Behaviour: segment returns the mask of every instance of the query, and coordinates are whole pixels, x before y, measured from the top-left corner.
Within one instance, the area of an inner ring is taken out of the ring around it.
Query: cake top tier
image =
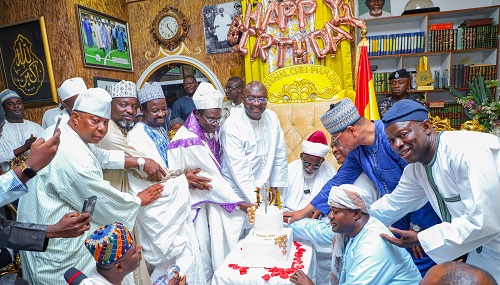
[[[254,229],[256,235],[270,236],[279,235],[283,230],[283,210],[278,209],[276,206],[267,206],[267,214],[265,211],[265,207],[261,206],[256,210],[255,215]]]

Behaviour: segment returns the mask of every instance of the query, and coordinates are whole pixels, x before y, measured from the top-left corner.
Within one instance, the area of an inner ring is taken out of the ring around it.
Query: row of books
[[[410,33],[405,33],[385,35],[372,36],[368,36],[367,38],[369,42],[368,55],[371,56],[376,56],[398,54],[420,53],[425,51],[425,32],[414,32]]]
[[[447,102],[439,101],[437,102],[429,102],[429,108],[431,116],[439,116],[441,119],[446,118],[450,120],[450,125],[456,129],[460,129],[461,124],[468,120],[468,118],[463,111],[463,106],[457,103],[453,102]]]
[[[431,52],[468,49],[479,48],[485,48],[496,47],[498,42],[498,25],[493,25],[489,26],[485,26],[461,28],[445,30],[430,30],[428,38],[428,51]]]
[[[376,93],[389,92],[390,92],[390,87],[388,78],[391,73],[392,72],[384,72],[382,73],[373,73],[374,86],[375,90]]]
[[[480,74],[484,80],[492,80],[496,79],[497,73],[497,69],[496,65],[490,65],[486,64],[466,66],[462,64],[458,64],[456,65],[452,65],[452,87],[457,88],[468,88],[467,82],[479,77]]]

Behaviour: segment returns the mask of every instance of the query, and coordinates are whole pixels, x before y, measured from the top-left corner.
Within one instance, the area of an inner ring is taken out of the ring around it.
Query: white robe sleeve
[[[125,155],[124,151],[118,150],[107,150],[97,147],[92,144],[88,144],[90,149],[97,159],[102,169],[124,169],[125,163]]]
[[[271,169],[271,174],[269,179],[271,187],[287,187],[288,181],[287,174],[288,161],[286,151],[286,146],[283,131],[278,121],[276,133],[277,133],[276,140],[277,140],[276,147],[277,147],[272,170]]]
[[[500,208],[497,203],[500,199],[500,149],[491,149],[482,147],[472,150],[461,156],[454,157],[450,164],[452,169],[441,168],[442,173],[453,175],[455,185],[447,185],[460,191],[461,202],[446,202],[452,217],[451,223],[441,223],[419,233],[419,240],[426,253],[437,263],[452,260],[485,244],[499,236],[500,232]],[[444,189],[444,186],[437,186]]]
[[[384,224],[388,226],[396,222],[406,214],[417,210],[424,206],[428,201],[425,191],[419,184],[419,180],[426,179],[425,177],[419,177],[414,174],[414,165],[408,165],[404,170],[398,185],[392,193],[385,195],[373,203],[370,207],[370,215],[378,219]]]

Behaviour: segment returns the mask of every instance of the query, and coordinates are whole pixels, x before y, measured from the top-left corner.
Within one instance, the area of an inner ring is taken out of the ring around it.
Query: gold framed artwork
[[[10,89],[16,91],[21,97],[25,105],[30,106],[41,106],[51,104],[57,101],[57,93],[53,73],[45,25],[44,16],[1,26],[0,27],[0,70],[4,88]]]

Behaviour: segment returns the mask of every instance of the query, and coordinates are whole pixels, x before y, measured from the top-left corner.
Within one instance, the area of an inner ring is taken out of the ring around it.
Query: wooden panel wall
[[[44,16],[47,32],[50,52],[54,73],[56,87],[59,87],[64,80],[73,77],[82,77],[86,83],[88,87],[93,87],[93,79],[95,76],[119,79],[134,80],[136,77],[134,73],[93,68],[84,67],[83,62],[77,14],[75,4],[79,4],[115,17],[128,21],[128,10],[125,0],[108,0],[104,1],[86,0],[2,0],[0,3],[0,25],[17,22],[22,20]],[[27,109],[26,114],[27,119],[40,123],[45,110],[54,107],[53,105],[44,107]],[[0,79],[0,90],[5,89]]]
[[[154,41],[153,37],[149,31],[151,24],[157,14],[161,10],[167,5],[172,6],[178,9],[189,19],[191,26],[188,34],[184,42],[190,51],[194,51],[198,48],[201,50],[200,54],[191,54],[190,56],[206,64],[213,71],[224,86],[227,80],[231,75],[231,69],[235,69],[240,72],[243,72],[243,57],[233,53],[227,53],[212,55],[206,54],[203,22],[202,7],[231,1],[227,0],[206,0],[202,1],[198,0],[185,1],[163,0],[150,0],[140,1],[127,0],[127,4],[129,13],[129,24],[130,28],[135,72],[135,81],[137,81],[145,69],[156,60],[147,59],[145,54],[149,52],[153,57],[157,55],[159,50],[159,45]]]

